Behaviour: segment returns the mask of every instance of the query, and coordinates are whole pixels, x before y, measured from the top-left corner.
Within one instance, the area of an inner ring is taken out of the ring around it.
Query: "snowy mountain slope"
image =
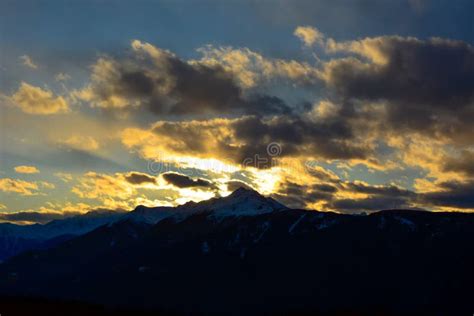
[[[215,217],[238,216],[251,216],[263,214],[281,210],[289,209],[272,198],[267,198],[261,195],[256,191],[243,188],[239,188],[227,197],[219,198],[215,198],[205,201],[197,203],[188,203],[182,206],[179,206],[178,209],[183,212],[188,211],[191,213],[207,212],[211,212],[211,215]]]
[[[255,191],[241,188],[237,190],[227,197],[215,198],[197,203],[191,202],[175,207],[153,207],[137,206],[132,212],[104,211],[92,211],[88,213],[64,219],[52,221],[46,224],[20,225],[5,223],[0,224],[0,261],[26,250],[35,249],[57,244],[46,241],[65,236],[56,240],[64,240],[87,233],[101,226],[130,220],[138,223],[155,224],[167,218],[171,218],[176,221],[183,220],[192,215],[200,213],[208,213],[211,217],[216,218],[259,215],[274,211],[287,209],[285,206],[270,198],[266,198]]]
[[[218,197],[199,202],[190,202],[174,207],[148,207],[141,205],[136,207],[135,210],[117,219],[117,222],[129,220],[151,224],[155,224],[162,220],[169,218],[175,221],[182,221],[189,217],[197,214],[204,213],[213,218],[217,218],[241,216],[253,216],[281,210],[287,210],[288,208],[280,203],[271,198],[267,198],[261,195],[257,191],[241,188],[235,191],[227,197]]]
[[[69,238],[87,233],[101,226],[116,220],[124,215],[124,212],[112,211],[92,211],[85,214],[59,220],[54,220],[46,224],[21,225],[17,225],[9,223],[0,223],[0,260],[4,260],[9,257],[27,250],[49,247]]]

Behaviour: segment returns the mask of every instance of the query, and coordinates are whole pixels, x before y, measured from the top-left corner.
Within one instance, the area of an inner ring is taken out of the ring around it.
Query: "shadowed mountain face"
[[[417,211],[385,211],[363,216],[288,209],[274,200],[265,198],[254,191],[240,189],[228,197],[184,205],[176,208],[138,208],[133,212],[81,236],[68,240],[48,249],[23,253],[0,265],[1,290],[3,294],[83,301],[124,308],[165,310],[183,314],[243,314],[324,313],[342,311],[408,313],[455,314],[474,311],[472,295],[474,256],[474,215],[455,213],[433,213]]]
[[[3,260],[27,250],[36,249],[49,248],[69,239],[85,234],[103,225],[119,219],[125,214],[119,211],[92,211],[85,214],[58,220],[54,220],[46,224],[22,225],[17,225],[9,223],[0,223],[0,260]]]
[[[214,216],[221,217],[239,214],[244,215],[252,215],[269,212],[286,207],[271,199],[267,199],[252,190],[236,190],[233,194],[225,198],[213,199],[199,203],[191,202],[175,208],[171,207],[158,207],[152,208],[138,205],[134,211],[125,213],[121,211],[92,211],[85,214],[58,220],[54,220],[46,224],[22,225],[17,225],[9,223],[0,223],[0,260],[5,260],[27,250],[50,248],[64,241],[87,233],[103,225],[126,220],[143,223],[154,224],[168,217],[183,218],[197,212],[214,210]]]

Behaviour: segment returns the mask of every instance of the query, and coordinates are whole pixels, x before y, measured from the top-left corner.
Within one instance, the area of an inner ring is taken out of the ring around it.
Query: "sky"
[[[65,1],[20,1],[0,0],[0,220],[21,223],[41,222],[101,209],[130,211],[138,205],[172,205],[224,196],[241,186],[252,188],[291,207],[351,213],[397,208],[469,212],[474,210],[474,3],[470,1],[401,0],[309,1],[199,1],[119,1],[105,0]]]

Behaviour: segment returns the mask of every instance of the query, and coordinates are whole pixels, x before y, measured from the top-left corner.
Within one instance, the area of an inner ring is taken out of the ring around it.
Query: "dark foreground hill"
[[[115,308],[151,311],[156,310],[162,313],[215,315],[310,314],[356,312],[361,315],[373,313],[399,314],[470,315],[474,312],[473,288],[474,278],[474,215],[455,213],[433,213],[417,211],[384,211],[368,215],[349,215],[289,209],[252,191],[240,190],[228,197],[185,206],[154,224],[125,218],[64,242],[50,249],[27,252],[13,258],[0,265],[0,289],[3,295],[79,301]]]

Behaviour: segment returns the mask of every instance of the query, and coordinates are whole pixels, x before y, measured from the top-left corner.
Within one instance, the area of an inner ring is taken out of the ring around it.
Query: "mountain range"
[[[0,266],[0,292],[3,297],[41,298],[51,300],[84,302],[114,308],[188,315],[332,314],[337,313],[382,314],[415,314],[452,315],[473,312],[472,287],[474,283],[474,215],[465,213],[433,213],[424,211],[390,210],[358,215],[291,209],[252,190],[241,188],[227,196],[197,203],[190,202],[180,206],[148,208],[140,205],[132,212],[91,214],[23,228],[10,224],[1,228],[3,232],[23,231],[21,238],[32,241],[30,245],[12,255],[3,248],[4,261]]]

